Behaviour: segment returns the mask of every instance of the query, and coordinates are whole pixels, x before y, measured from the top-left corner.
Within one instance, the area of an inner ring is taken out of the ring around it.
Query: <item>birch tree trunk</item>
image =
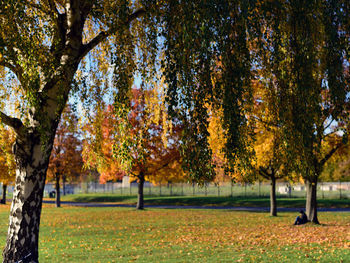
[[[306,189],[306,214],[308,218],[308,220],[314,223],[319,224],[318,218],[317,215],[317,176],[314,176],[310,178],[312,179],[308,179],[305,181]]]
[[[74,76],[81,60],[95,47],[117,31],[118,26],[129,26],[132,21],[145,14],[145,9],[140,9],[129,15],[118,25],[114,25],[107,31],[102,30],[87,43],[83,43],[83,32],[86,20],[89,16],[95,1],[71,0],[73,1],[64,1],[64,10],[58,10],[55,1],[48,1],[43,7],[41,1],[37,1],[36,6],[51,16],[51,20],[47,20],[48,28],[53,31],[44,39],[48,42],[52,37],[52,43],[49,49],[44,48],[42,52],[43,58],[37,58],[39,67],[35,69],[30,68],[28,73],[25,68],[17,68],[18,60],[14,59],[15,66],[10,67],[21,81],[23,75],[34,76],[40,76],[37,81],[23,81],[22,87],[30,96],[28,112],[24,122],[19,119],[11,117],[0,111],[0,118],[3,123],[13,128],[16,133],[16,142],[13,147],[16,163],[16,179],[13,199],[10,214],[10,219],[6,246],[3,252],[3,262],[9,263],[18,262],[38,262],[38,248],[39,230],[42,201],[47,169],[57,127],[62,112],[68,100],[68,96],[71,89]],[[22,55],[22,46],[10,40],[9,47]],[[25,45],[23,54],[35,54],[32,52],[28,53]],[[40,74],[34,74],[32,70],[38,70]],[[22,56],[28,63],[32,60],[26,60],[26,56]],[[20,7],[27,5],[24,1]],[[20,25],[15,25],[16,30]]]
[[[15,155],[16,165],[16,184],[14,189],[6,246],[3,252],[3,262],[38,262],[38,250],[39,228],[43,194],[50,153],[53,145],[53,136],[43,145],[39,132],[35,131],[29,131],[25,135],[18,136],[14,145],[13,150]]]
[[[28,119],[29,123],[25,125],[19,121],[15,128],[16,134],[16,140],[13,148],[16,164],[16,179],[13,199],[11,207],[9,225],[6,246],[3,252],[3,262],[9,263],[16,262],[38,262],[38,247],[39,229],[43,195],[47,171],[56,131],[60,118],[62,112],[68,99],[69,87],[79,63],[77,61],[68,67],[61,77],[61,79],[65,79],[52,87],[50,82],[43,86],[48,90],[48,97],[40,104],[30,110]],[[62,101],[58,100],[56,96],[62,96]]]

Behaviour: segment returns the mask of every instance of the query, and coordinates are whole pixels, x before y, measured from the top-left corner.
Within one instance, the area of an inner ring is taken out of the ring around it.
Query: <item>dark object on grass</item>
[[[56,192],[55,191],[51,191],[50,193],[49,191],[49,198],[55,198],[56,194]]]
[[[309,221],[308,220],[307,216],[303,210],[300,210],[300,216],[297,217],[295,221],[294,225],[300,225],[305,224]]]

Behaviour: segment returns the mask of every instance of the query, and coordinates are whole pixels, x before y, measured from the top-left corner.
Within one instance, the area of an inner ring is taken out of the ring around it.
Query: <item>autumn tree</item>
[[[97,114],[95,118],[95,125],[100,125],[98,128],[90,129],[89,136],[84,148],[84,158],[88,167],[96,167],[101,174],[100,181],[104,182],[119,179],[126,175],[130,175],[132,180],[134,177],[138,183],[138,196],[137,209],[144,209],[144,196],[143,191],[145,179],[156,184],[162,181],[176,181],[183,177],[179,147],[180,130],[176,125],[172,125],[166,117],[164,105],[161,94],[155,88],[150,90],[143,90],[140,88],[134,88],[131,90],[130,109],[126,116],[117,115],[112,106],[108,106],[101,114]],[[94,131],[99,131],[99,133],[90,133]]]
[[[333,154],[347,142],[348,112],[348,98],[349,86],[348,79],[349,43],[348,39],[349,31],[349,3],[345,1],[303,1],[298,0],[287,2],[277,2],[261,1],[261,25],[265,28],[261,32],[261,54],[268,52],[267,63],[261,63],[272,73],[269,79],[277,89],[278,103],[280,108],[279,113],[283,135],[284,145],[288,160],[291,160],[295,171],[301,174],[305,182],[307,191],[306,213],[310,221],[318,224],[316,192],[318,179],[326,163]],[[329,141],[336,139],[336,143],[329,149]],[[343,134],[344,135],[333,138],[332,134]]]
[[[79,177],[82,170],[83,163],[82,158],[82,142],[78,138],[79,134],[77,130],[77,118],[70,107],[68,106],[63,113],[56,134],[48,168],[48,180],[52,180],[55,182],[56,196],[56,207],[60,207],[60,182],[62,178],[63,192],[65,195],[65,183],[69,180],[73,180]]]
[[[252,148],[248,156],[245,154],[237,157],[235,166],[233,172],[227,172],[227,160],[224,152],[226,140],[225,131],[222,127],[223,115],[222,109],[211,111],[209,125],[209,134],[210,132],[209,142],[213,155],[213,162],[215,169],[217,179],[222,179],[229,176],[233,182],[253,182],[258,179],[258,175],[271,182],[270,199],[270,214],[277,217],[276,192],[276,180],[283,178],[287,178],[288,168],[288,163],[283,145],[283,136],[281,126],[281,122],[278,116],[278,98],[276,93],[277,89],[273,86],[273,82],[267,82],[265,77],[258,80],[253,80],[252,88],[253,96],[253,103],[246,112],[247,123],[246,132],[249,131],[247,135],[247,145]],[[241,165],[242,157],[244,162],[250,161],[251,165]]]
[[[15,137],[15,135],[12,131],[5,128],[4,127],[0,127],[0,143],[1,141],[0,150],[0,180],[2,183],[2,198],[0,202],[4,204],[6,203],[6,194],[8,185],[14,183],[15,179],[15,162],[12,153],[12,145],[14,141]]]
[[[153,90],[144,91],[141,89],[133,89],[131,109],[127,120],[122,120],[119,114],[118,119],[124,123],[122,129],[116,129],[120,136],[115,137],[114,152],[116,157],[120,162],[125,170],[138,179],[138,196],[137,209],[144,209],[144,198],[143,189],[145,180],[156,182],[167,181],[175,181],[184,176],[181,166],[180,145],[180,135],[181,129],[176,125],[168,120],[163,101],[159,102],[159,94]],[[128,136],[125,132],[129,132]]]
[[[224,110],[220,109],[213,111],[209,108],[209,119],[208,130],[209,134],[208,141],[210,148],[212,152],[212,162],[214,167],[215,175],[215,179],[218,181],[224,181],[226,177],[230,177],[225,173],[225,165],[226,161],[225,156],[224,149],[226,141],[225,140],[225,132],[223,128],[222,121],[223,111]]]
[[[279,110],[277,100],[276,87],[273,86],[273,82],[266,83],[263,79],[254,83],[254,109],[251,113],[251,118],[255,118],[254,125],[255,130],[254,135],[254,147],[255,157],[253,163],[254,168],[259,175],[265,179],[270,181],[271,185],[270,194],[270,216],[277,216],[276,187],[276,180],[284,178],[287,178],[289,165],[286,156],[285,150],[283,147],[283,136],[281,126],[281,122],[278,113]]]
[[[350,148],[348,144],[343,147],[340,148],[329,160],[325,165],[325,166],[320,177],[323,183],[324,182],[336,182],[334,181],[343,182],[349,181],[350,177],[349,171],[350,163],[349,153]],[[333,136],[333,140],[328,140],[330,141],[328,147],[329,148],[330,148],[334,147],[334,143],[337,143],[340,139],[341,138],[336,138],[340,136],[341,135],[334,134]]]
[[[121,180],[126,175],[121,166],[114,158],[113,149],[115,129],[116,122],[115,121],[114,109],[112,105],[106,106],[105,103],[101,103],[100,106],[94,116],[91,116],[91,121],[83,126],[83,134],[84,138],[83,143],[83,149],[82,153],[85,169],[94,169],[100,174],[98,179],[103,184],[109,181],[114,181]]]
[[[208,130],[209,134],[208,141],[210,149],[212,153],[212,159],[211,161],[214,168],[215,175],[214,182],[218,183],[229,180],[233,183],[245,183],[252,182],[256,179],[252,175],[252,169],[245,169],[242,167],[240,167],[240,159],[238,155],[234,166],[232,170],[232,163],[228,164],[227,156],[225,153],[225,146],[227,142],[226,138],[227,138],[226,132],[223,126],[223,109],[221,108],[214,110],[209,106],[209,119]],[[253,154],[249,157],[253,158]],[[249,138],[250,141],[253,138]]]

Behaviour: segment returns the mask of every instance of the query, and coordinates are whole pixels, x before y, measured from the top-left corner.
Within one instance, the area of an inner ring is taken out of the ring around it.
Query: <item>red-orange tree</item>
[[[126,173],[122,170],[121,165],[117,162],[113,156],[114,131],[115,121],[113,106],[111,104],[105,108],[103,103],[102,109],[99,109],[94,118],[92,123],[89,123],[84,126],[84,134],[85,138],[83,144],[83,151],[82,153],[84,164],[88,169],[96,169],[99,174],[99,181],[103,184],[109,181],[121,180]]]
[[[163,104],[159,101],[160,95],[155,89],[145,90],[135,88],[131,90],[130,109],[127,113],[126,118],[122,118],[120,115],[116,114],[113,107],[109,106],[98,114],[95,119],[95,124],[100,127],[88,130],[89,137],[84,146],[84,159],[87,165],[95,167],[101,174],[100,182],[119,179],[126,174],[138,180],[138,198],[137,209],[143,209],[144,205],[143,190],[145,179],[154,183],[180,181],[183,177],[179,147],[180,135],[181,130],[177,125],[173,125],[167,120]],[[99,133],[91,133],[95,131],[99,131]]]
[[[56,206],[60,208],[60,181],[62,178],[63,184],[63,193],[65,193],[65,184],[67,181],[71,181],[78,178],[81,172],[83,164],[81,152],[82,152],[82,142],[78,137],[79,135],[77,131],[77,118],[70,107],[67,107],[63,113],[56,135],[54,143],[52,152],[50,157],[50,161],[48,171],[48,180],[52,180],[55,182],[56,194]]]

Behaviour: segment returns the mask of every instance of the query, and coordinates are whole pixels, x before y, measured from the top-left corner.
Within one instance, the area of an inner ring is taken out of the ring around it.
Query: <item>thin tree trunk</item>
[[[139,176],[138,189],[138,199],[136,209],[140,210],[144,209],[144,183],[145,181],[144,174],[142,171]]]
[[[277,216],[277,209],[276,192],[276,179],[274,175],[271,175],[271,181],[270,198],[270,215],[273,216]]]
[[[66,176],[62,176],[62,186],[63,196],[67,195],[66,194]]]
[[[53,141],[53,138],[48,138],[44,146],[41,141],[39,132],[32,131],[32,133],[24,134],[17,138],[13,147],[16,163],[16,185],[14,189],[13,198],[10,214],[9,226],[6,244],[3,253],[3,262],[38,262],[38,249],[39,229],[43,195],[47,170]]]
[[[56,207],[61,207],[60,192],[60,176],[57,172],[56,177],[55,187],[56,189],[56,202],[55,200]]]
[[[2,188],[2,198],[1,202],[2,204],[6,204],[6,198],[7,186],[8,185],[4,184],[2,186],[3,190]]]
[[[319,222],[317,216],[317,176],[313,176],[311,181],[309,179],[305,181],[306,187],[306,195],[307,193],[306,202],[306,214],[308,218],[308,220],[314,223],[319,224]]]

